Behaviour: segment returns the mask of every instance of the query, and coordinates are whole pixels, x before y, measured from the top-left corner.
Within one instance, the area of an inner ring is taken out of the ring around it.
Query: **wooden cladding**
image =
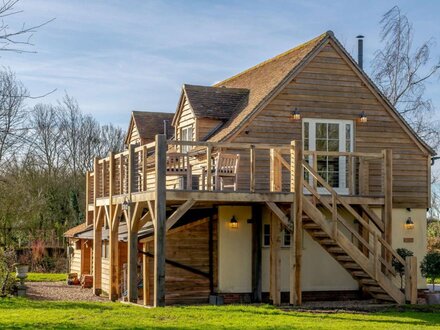
[[[330,44],[319,53],[305,67],[269,104],[250,120],[245,130],[234,138],[234,142],[258,144],[260,143],[287,144],[294,140],[302,141],[302,129],[301,121],[290,121],[289,117],[294,108],[298,108],[302,118],[355,120],[363,110],[368,116],[368,123],[354,123],[354,151],[364,153],[379,153],[386,149],[391,149],[393,153],[393,207],[405,207],[424,208],[429,206],[430,177],[429,170],[429,156],[407,129],[403,127],[396,115],[389,111],[355,71],[347,59]],[[369,190],[373,193],[379,189],[380,181],[373,179],[380,176],[383,167],[377,162],[371,162],[365,166],[360,165],[361,172],[367,173],[360,178],[370,177]],[[257,176],[264,177],[269,170],[269,162],[260,160],[258,156],[255,161],[257,165]],[[242,157],[242,170],[249,167],[245,157]],[[360,182],[363,188],[366,182]]]

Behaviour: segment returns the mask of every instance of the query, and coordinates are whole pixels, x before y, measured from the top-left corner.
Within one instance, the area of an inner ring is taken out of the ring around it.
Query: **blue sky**
[[[101,123],[110,122],[126,127],[131,110],[141,110],[174,112],[182,83],[210,85],[310,39],[328,30],[333,30],[338,38],[352,54],[356,54],[356,35],[365,34],[365,59],[367,72],[373,53],[380,45],[378,23],[383,13],[397,3],[412,22],[416,31],[415,44],[434,36],[440,36],[440,1],[306,1],[231,1],[139,1],[113,1],[21,0],[17,8],[25,11],[21,14],[6,18],[10,26],[17,26],[24,22],[28,24],[37,24],[54,17],[55,21],[40,29],[32,38],[36,54],[0,53],[1,65],[11,67],[33,95],[41,95],[55,88],[56,92],[40,101],[51,102],[61,98],[65,91],[77,99],[82,109],[93,114]],[[433,99],[436,106],[440,109],[440,82],[437,76],[428,87],[428,93]],[[440,55],[439,39],[432,53],[437,59]]]

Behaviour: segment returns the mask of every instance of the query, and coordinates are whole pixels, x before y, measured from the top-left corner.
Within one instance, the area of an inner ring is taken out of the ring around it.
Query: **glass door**
[[[351,152],[353,148],[353,122],[346,120],[314,119],[303,119],[303,147],[305,151],[342,152]],[[343,156],[323,155],[318,155],[316,162],[318,174],[322,177],[340,194],[348,194],[346,168],[346,161],[347,157]],[[308,162],[313,166],[314,160],[312,155],[308,155]],[[328,191],[318,185],[318,192],[325,193]],[[314,181],[309,177],[310,185]]]

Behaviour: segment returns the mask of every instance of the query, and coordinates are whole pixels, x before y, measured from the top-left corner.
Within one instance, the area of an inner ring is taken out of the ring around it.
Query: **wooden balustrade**
[[[292,187],[295,192],[297,207],[297,210],[305,193],[312,195],[324,209],[319,209],[309,202],[309,213],[315,215],[314,219],[319,222],[323,227],[327,226],[330,237],[341,245],[345,245],[342,236],[352,243],[351,249],[358,249],[362,254],[358,254],[359,258],[356,262],[363,265],[364,270],[373,274],[373,278],[384,287],[388,287],[391,293],[396,288],[389,288],[391,282],[386,279],[397,275],[391,262],[399,263],[405,267],[405,274],[409,274],[405,289],[407,300],[415,304],[417,282],[416,275],[413,269],[416,262],[414,259],[403,260],[391,246],[391,221],[392,199],[392,152],[385,149],[382,153],[373,154],[359,153],[341,153],[304,151],[305,159],[301,160],[301,170],[296,165],[292,170]],[[385,199],[381,221],[366,205],[362,205],[362,214],[353,208],[319,173],[315,161],[310,161],[309,155],[315,158],[322,156],[329,156],[348,157],[348,163],[354,167],[356,163],[360,166],[357,172],[351,167],[347,171],[351,183],[357,180],[360,186],[359,193],[364,194],[368,192],[368,181],[371,177],[368,172],[369,162],[380,160],[381,171],[382,191]],[[347,220],[346,214],[355,219],[358,224],[359,229]],[[292,157],[292,162],[298,163],[296,156],[300,152],[296,152]],[[363,263],[362,258],[368,258],[368,264]],[[304,180],[303,170],[306,177],[312,179]],[[362,215],[370,217],[368,222]],[[297,219],[302,215],[298,210]],[[363,236],[359,233],[369,233]],[[303,185],[298,185],[301,180]]]
[[[291,164],[294,159],[294,149],[291,145],[208,142],[180,141],[168,140],[167,145],[167,155],[183,155],[177,159],[172,159],[168,157],[166,174],[167,189],[175,189],[213,191],[216,187],[215,182],[216,158],[219,153],[240,154],[240,163],[237,170],[236,189],[243,192],[287,192],[294,191],[294,173],[291,169]],[[130,193],[152,192],[155,188],[155,174],[157,170],[154,163],[156,144],[153,142],[145,145],[134,146],[129,150],[97,160],[94,171],[88,179],[90,190],[87,200],[89,204],[93,203],[94,198],[107,198],[111,195],[126,195]],[[319,157],[336,157],[343,160],[346,174],[345,185],[349,195],[358,196],[385,196],[385,188],[383,177],[386,168],[385,163],[385,153],[330,152],[304,151],[304,157],[316,172]],[[183,146],[187,146],[188,152],[184,153],[177,152]],[[312,177],[312,186],[317,187],[317,179]],[[111,178],[113,181],[112,192],[109,191]],[[112,160],[112,171],[110,174],[110,156]]]

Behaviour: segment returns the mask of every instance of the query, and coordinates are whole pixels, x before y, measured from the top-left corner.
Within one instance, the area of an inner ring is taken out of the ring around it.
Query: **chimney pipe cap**
[[[357,36],[356,37],[356,38],[361,39],[365,38],[364,37],[363,35],[359,35]]]

